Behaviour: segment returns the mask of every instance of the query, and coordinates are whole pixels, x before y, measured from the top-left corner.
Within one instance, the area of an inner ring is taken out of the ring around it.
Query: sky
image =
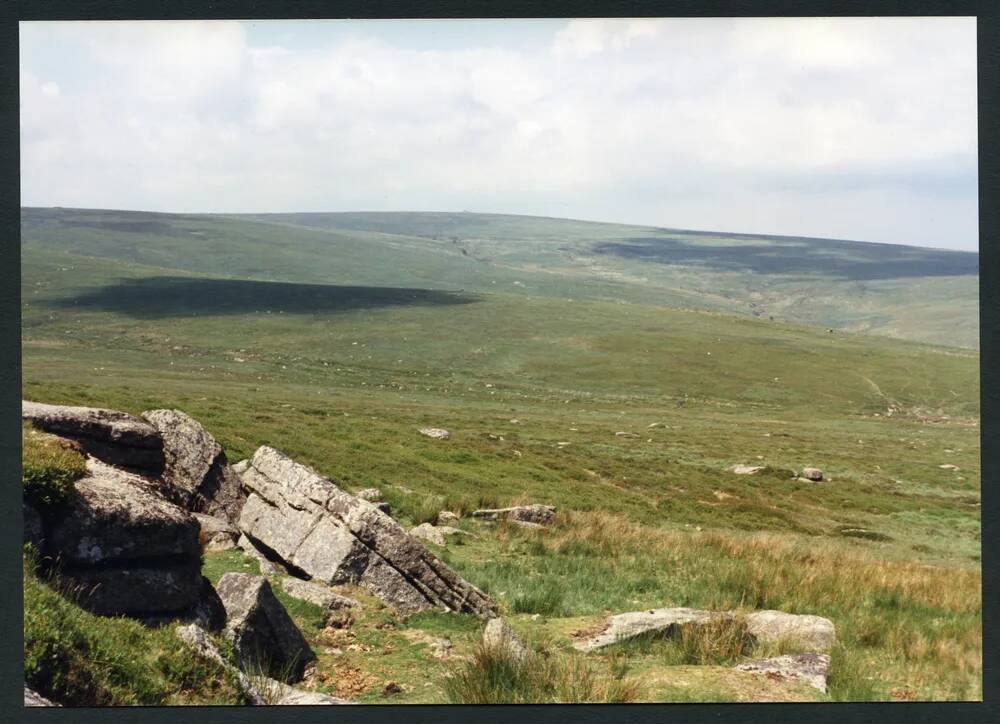
[[[528,214],[690,229],[839,238],[973,250],[978,249],[976,41],[975,18],[694,18],[686,19],[25,22],[20,25],[21,205],[127,209],[176,212],[463,211]]]

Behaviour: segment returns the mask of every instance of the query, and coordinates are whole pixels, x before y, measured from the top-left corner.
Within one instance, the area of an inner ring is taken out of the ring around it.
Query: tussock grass
[[[638,699],[641,689],[638,681],[626,677],[620,667],[612,666],[605,672],[597,671],[592,663],[579,656],[571,655],[555,655],[545,656],[532,651],[523,659],[514,658],[504,651],[490,650],[480,645],[472,652],[472,658],[453,671],[445,683],[445,691],[450,703],[473,704],[584,703],[627,703]]]

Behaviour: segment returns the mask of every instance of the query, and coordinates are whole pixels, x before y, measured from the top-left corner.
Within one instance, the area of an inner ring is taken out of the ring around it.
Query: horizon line
[[[705,229],[695,229],[646,224],[607,221],[536,214],[524,214],[467,210],[455,211],[438,211],[397,209],[392,211],[359,209],[348,211],[287,211],[241,212],[216,211],[206,212],[155,211],[151,210],[101,207],[49,206],[33,206],[19,205],[20,210],[31,209],[52,209],[78,211],[102,211],[179,216],[211,216],[224,217],[247,216],[365,214],[464,214],[484,216],[500,216],[568,221],[615,226],[628,226],[665,231],[674,233],[699,234],[749,238],[803,239],[817,241],[840,242],[886,246],[897,246],[963,254],[980,254],[979,243],[975,250],[965,249],[954,249],[901,242],[885,242],[804,235],[749,232],[734,232]]]

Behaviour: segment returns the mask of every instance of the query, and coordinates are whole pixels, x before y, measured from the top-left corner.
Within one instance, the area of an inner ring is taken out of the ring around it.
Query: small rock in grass
[[[824,474],[820,469],[812,467],[805,467],[801,473],[801,477],[813,482],[821,482],[824,478]]]
[[[504,619],[497,617],[489,620],[484,629],[482,641],[484,649],[491,652],[504,655],[509,658],[516,661],[522,661],[528,656],[528,648],[524,642]]]
[[[734,474],[745,475],[754,475],[764,470],[764,466],[740,465],[735,465],[730,469]]]
[[[423,435],[435,439],[446,440],[450,438],[450,433],[447,429],[430,427],[428,428],[422,428],[418,431]]]
[[[377,488],[369,488],[358,491],[355,495],[359,498],[371,502],[381,501],[382,497],[381,491]]]

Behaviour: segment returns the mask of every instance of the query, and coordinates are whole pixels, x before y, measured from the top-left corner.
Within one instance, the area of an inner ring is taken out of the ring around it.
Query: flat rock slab
[[[259,541],[283,561],[312,579],[329,584],[356,583],[369,589],[404,615],[433,608],[473,613],[485,618],[496,610],[496,604],[481,591],[464,580],[419,542],[410,537],[400,525],[373,505],[343,491],[330,480],[272,448],[264,446],[258,449],[242,479],[250,494],[241,514],[239,526],[253,541]]]
[[[228,550],[236,547],[236,543],[240,535],[239,530],[225,519],[200,513],[192,513],[193,517],[198,521],[200,529],[200,538],[203,542],[207,550]]]
[[[76,441],[89,454],[109,464],[137,470],[149,475],[158,476],[163,472],[165,464],[162,439],[158,431],[150,424],[125,412],[98,408],[52,405],[22,400],[22,419],[43,430]]]
[[[422,428],[418,431],[423,435],[435,439],[446,440],[450,438],[450,433],[447,429],[429,427],[427,428]]]
[[[496,521],[501,520],[507,520],[518,523],[526,523],[538,525],[548,525],[555,519],[556,510],[554,506],[537,504],[497,509],[481,509],[473,512],[472,516],[480,519]]]
[[[736,620],[738,613],[729,611],[719,612],[685,608],[664,608],[618,614],[609,618],[600,633],[572,644],[579,651],[590,651],[646,634],[660,634],[664,636],[674,636],[685,626],[702,626],[722,620]],[[778,611],[752,611],[742,616],[746,624],[748,633],[756,640],[762,643],[781,643],[798,648],[803,652],[816,651],[828,651],[835,641],[835,631],[832,621],[816,616],[790,614]]]
[[[295,598],[311,603],[327,610],[337,610],[347,608],[358,608],[362,605],[355,599],[335,593],[326,586],[321,584],[290,577],[286,577],[281,580],[282,589],[289,595]]]
[[[827,681],[831,659],[828,654],[807,653],[803,654],[788,655],[748,662],[735,666],[737,670],[761,674],[773,680],[792,680],[803,681],[825,693],[827,689]]]
[[[238,475],[231,467],[222,448],[200,423],[179,410],[160,409],[143,412],[142,416],[161,435],[165,460],[164,479],[170,486],[178,503],[190,510],[211,514],[235,523],[245,499]]]
[[[266,578],[245,573],[230,572],[223,575],[216,588],[226,610],[225,634],[233,644],[234,650],[244,668],[258,667],[269,674],[287,682],[301,680],[306,665],[316,658],[302,634],[274,594]]]

